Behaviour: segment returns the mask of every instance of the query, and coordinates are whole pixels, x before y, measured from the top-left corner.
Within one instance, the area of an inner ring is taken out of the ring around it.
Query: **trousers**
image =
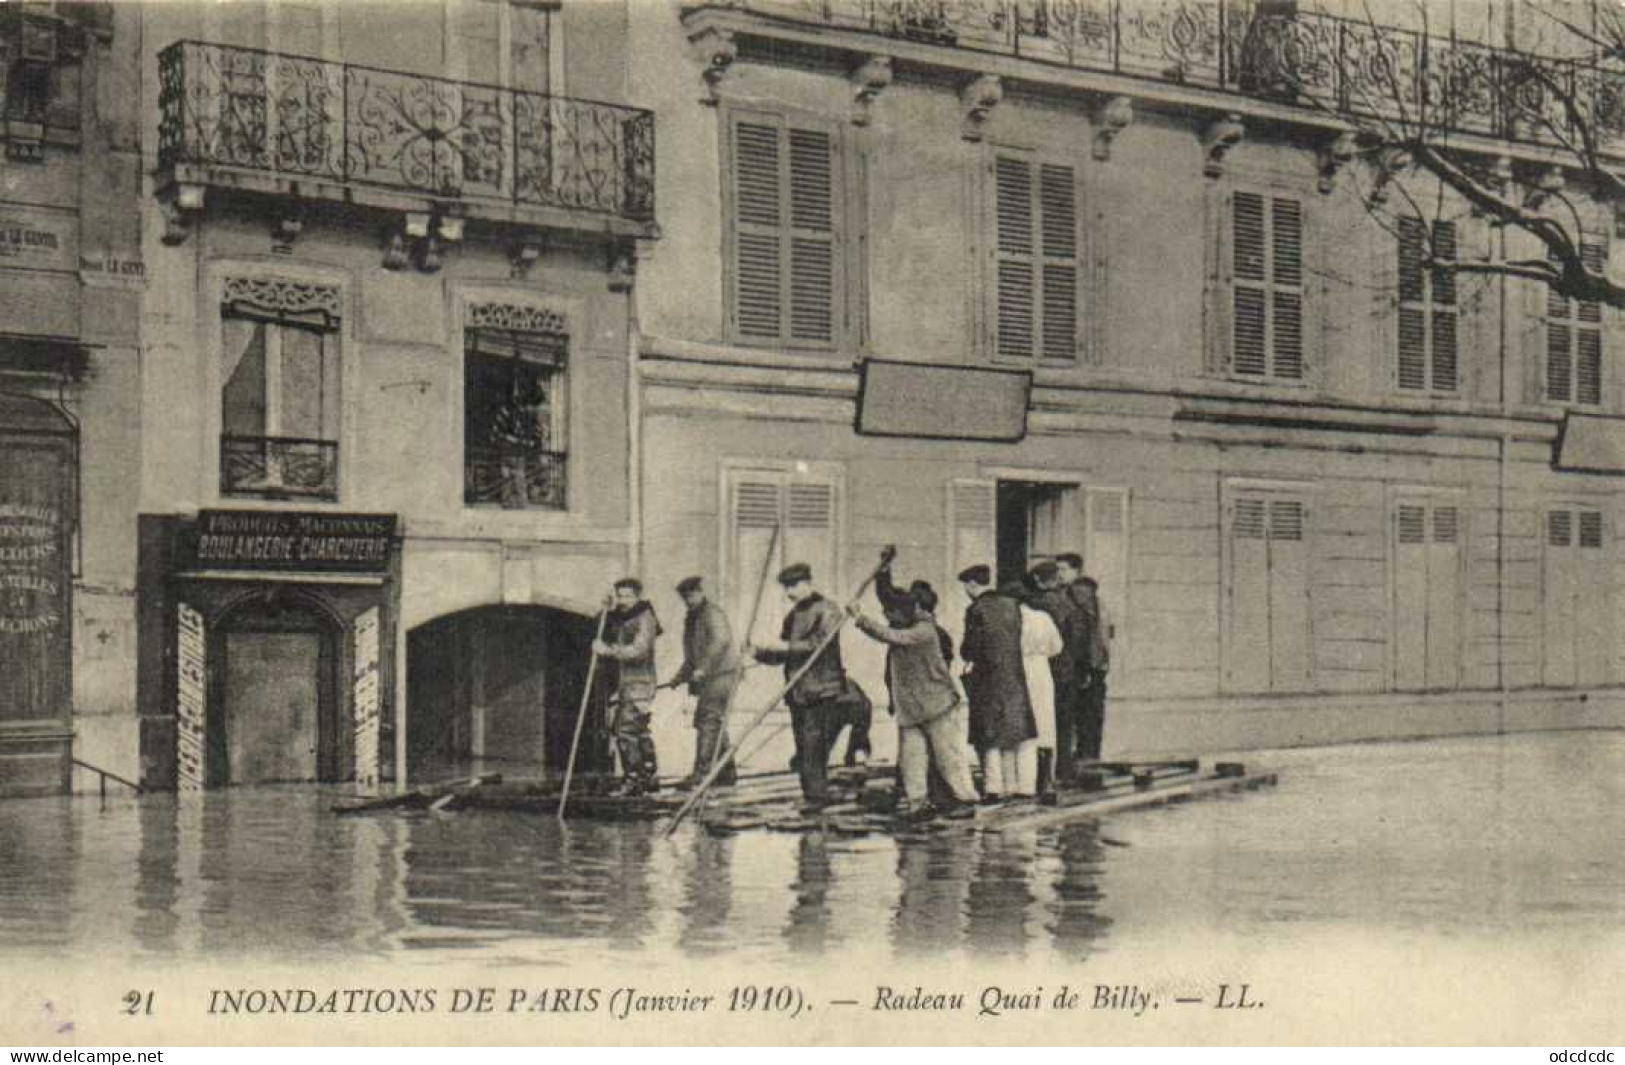
[[[830,742],[843,723],[840,718],[841,708],[839,702],[825,701],[790,708],[796,755],[796,765],[804,800],[821,801],[828,797],[828,763]]]
[[[725,695],[716,697],[701,695],[696,706],[694,720],[696,739],[694,762],[692,774],[695,779],[701,778],[711,770],[714,760],[731,746],[727,730],[728,699]],[[732,784],[737,777],[736,768],[731,762],[717,775],[717,782],[725,785]]]
[[[1082,692],[1078,748],[1080,756],[1092,760],[1099,760],[1101,755],[1108,674],[1102,670],[1094,670],[1092,684]]]
[[[966,757],[963,739],[967,725],[967,711],[962,705],[953,711],[916,726],[899,726],[899,760],[902,773],[904,795],[910,802],[921,804],[931,802],[929,783],[932,768],[937,770],[954,800],[964,803],[976,802],[977,796]]]
[[[1028,739],[1013,749],[988,748],[981,753],[984,775],[984,791],[990,794],[1030,797],[1037,794],[1037,763],[1038,743],[1036,739]]]
[[[1057,685],[1056,694],[1055,777],[1060,782],[1069,783],[1075,779],[1075,764],[1081,754],[1084,708],[1089,690],[1074,682]]]
[[[611,728],[621,762],[622,772],[626,777],[652,781],[657,777],[658,768],[655,747],[649,729],[651,699],[617,699]]]

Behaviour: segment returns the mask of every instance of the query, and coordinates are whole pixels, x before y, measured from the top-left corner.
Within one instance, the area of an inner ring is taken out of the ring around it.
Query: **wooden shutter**
[[[1458,340],[1455,275],[1451,269],[1439,267],[1429,269],[1424,265],[1430,256],[1436,261],[1451,262],[1457,257],[1456,223],[1442,220],[1433,222],[1430,231],[1419,218],[1399,218],[1397,240],[1398,262],[1398,354],[1397,383],[1401,389],[1453,392],[1458,388]]]
[[[826,479],[812,480],[801,474],[792,474],[787,484],[784,553],[785,563],[804,562],[812,567],[815,585],[834,598],[842,597],[841,575],[837,570],[837,498],[835,485]]]
[[[1088,488],[1086,494],[1086,519],[1087,533],[1084,546],[1084,569],[1099,584],[1098,595],[1109,625],[1108,638],[1112,640],[1112,669],[1121,678],[1127,667],[1129,608],[1128,596],[1130,572],[1128,490],[1119,488]]]
[[[1460,665],[1461,524],[1459,507],[1435,502],[1431,508],[1431,533],[1427,549],[1425,649],[1427,658],[1425,679],[1427,688],[1438,690],[1455,688],[1459,685]]]
[[[836,137],[831,131],[785,123],[774,115],[738,114],[733,121],[733,323],[739,339],[822,347],[834,345],[840,318],[841,267],[839,245],[839,157]]]
[[[1261,692],[1270,690],[1270,588],[1267,531],[1267,503],[1263,495],[1243,495],[1232,499],[1228,518],[1229,558],[1227,597],[1225,678],[1227,690],[1237,692]]]
[[[783,486],[773,471],[737,471],[731,480],[728,578],[730,615],[734,625],[741,630],[748,624],[754,611],[758,619],[757,627],[747,635],[754,643],[773,637],[778,633],[779,617],[773,607],[777,599],[777,586],[772,583],[773,573],[782,566],[784,532],[782,528]],[[769,573],[767,583],[760,582],[764,566]],[[762,596],[759,605],[755,597],[760,583]]]
[[[1578,685],[1593,686],[1609,683],[1613,680],[1612,573],[1611,556],[1608,552],[1602,511],[1593,509],[1577,510],[1575,521],[1576,544],[1575,559],[1576,584],[1574,605],[1575,625],[1575,680]]]
[[[782,269],[784,213],[781,197],[781,128],[775,124],[739,119],[734,124],[733,162],[734,178],[734,311],[736,332],[743,338],[777,341],[782,338],[784,311],[783,289],[785,280]]]
[[[1428,554],[1427,508],[1421,501],[1400,503],[1394,509],[1393,546],[1393,683],[1398,690],[1415,691],[1425,687],[1427,679],[1426,639],[1428,596],[1427,572]]]
[[[1075,169],[1069,166],[998,154],[994,160],[994,351],[1002,358],[1072,360],[1076,355],[1079,307],[1079,255]]]
[[[1546,292],[1545,395],[1546,401],[1593,406],[1601,405],[1603,385],[1603,310],[1600,302],[1571,300],[1549,287]],[[1600,271],[1606,266],[1607,244],[1593,240],[1581,240],[1581,256],[1589,268]]]
[[[1313,629],[1308,592],[1308,507],[1299,499],[1273,498],[1269,502],[1268,559],[1270,575],[1270,629],[1271,687],[1277,691],[1305,691],[1309,689],[1312,675]]]
[[[994,571],[997,561],[996,482],[992,480],[970,479],[953,479],[947,485],[946,527],[947,531],[947,565],[940,596],[943,604],[938,613],[938,620],[958,637],[962,631],[964,601],[962,597],[953,595],[949,590],[958,589],[958,573],[971,565],[984,564]]]
[[[1543,662],[1543,682],[1550,686],[1573,686],[1576,678],[1574,651],[1575,629],[1574,603],[1575,591],[1575,535],[1573,511],[1567,508],[1549,509],[1545,516],[1545,548],[1543,555],[1542,608]]]
[[[1455,392],[1459,385],[1458,321],[1456,275],[1452,269],[1436,267],[1430,272],[1431,332],[1430,366],[1432,373],[1431,387],[1436,391]],[[1432,226],[1434,260],[1454,263],[1458,255],[1457,223],[1437,219]]]
[[[1305,327],[1302,205],[1297,199],[1239,192],[1232,197],[1232,369],[1237,375],[1291,380],[1302,379],[1305,369],[1304,345]]]

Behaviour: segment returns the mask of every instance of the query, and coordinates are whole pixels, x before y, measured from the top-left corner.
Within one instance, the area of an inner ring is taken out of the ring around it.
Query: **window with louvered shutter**
[[[1603,391],[1603,308],[1600,302],[1575,300],[1548,289],[1546,295],[1545,326],[1545,397],[1547,401],[1585,406],[1601,406]],[[1607,254],[1606,244],[1596,241],[1582,241],[1581,254],[1588,268],[1598,271],[1605,269]]]
[[[1398,351],[1397,382],[1400,390],[1451,393],[1458,391],[1458,313],[1454,272],[1442,264],[1453,263],[1457,256],[1456,223],[1438,219],[1429,226],[1420,219],[1407,217],[1399,219],[1397,244],[1398,266]]]
[[[1305,300],[1302,204],[1297,199],[1238,192],[1232,198],[1231,325],[1232,337],[1231,370],[1240,377],[1297,381],[1304,377]]]
[[[839,219],[841,182],[837,140],[833,132],[785,122],[772,115],[735,114],[732,124],[732,319],[735,336],[740,342],[826,348],[836,345],[841,321],[842,256]]]
[[[1393,510],[1393,542],[1391,546],[1391,680],[1395,690],[1410,691],[1455,689],[1460,686],[1463,622],[1462,513],[1457,505],[1423,497],[1397,502]]]
[[[1313,688],[1313,624],[1309,596],[1309,502],[1278,491],[1250,491],[1232,497],[1229,507],[1224,626],[1224,673],[1226,689],[1233,692],[1304,691]]]
[[[1015,359],[1073,360],[1076,354],[1079,323],[1080,249],[1077,228],[1076,175],[1073,167],[1000,152],[995,156],[993,178],[994,252],[993,307],[994,351],[997,357]]]
[[[1605,537],[1604,511],[1588,507],[1563,505],[1545,511],[1545,547],[1541,561],[1541,608],[1542,682],[1554,686],[1587,686],[1613,682],[1618,674],[1614,657],[1613,561]]]

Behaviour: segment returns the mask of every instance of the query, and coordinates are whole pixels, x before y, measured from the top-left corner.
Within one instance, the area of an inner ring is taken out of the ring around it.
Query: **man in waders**
[[[739,681],[739,663],[729,622],[725,613],[708,599],[700,576],[691,576],[680,582],[676,588],[687,608],[683,633],[684,663],[669,686],[674,687],[686,683],[696,702],[693,725],[696,732],[695,760],[691,773],[680,786],[693,787],[703,780],[717,757],[730,748],[726,718],[732,691]],[[730,759],[717,776],[715,784],[729,786],[736,782],[736,767]]]
[[[613,694],[612,730],[625,778],[614,794],[625,797],[647,794],[658,790],[656,750],[649,729],[651,704],[656,690],[655,643],[662,630],[650,604],[642,598],[642,583],[631,576],[614,583],[614,607],[608,620],[613,634],[607,633],[605,641],[593,641],[593,652],[617,665],[617,681]]]

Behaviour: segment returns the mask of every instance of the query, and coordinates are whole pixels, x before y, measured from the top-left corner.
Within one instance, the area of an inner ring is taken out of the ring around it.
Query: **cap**
[[[813,578],[810,566],[806,563],[799,562],[790,565],[781,570],[777,577],[777,582],[786,588],[805,581],[809,581]]]
[[[696,575],[687,577],[680,581],[676,587],[677,594],[685,596],[696,591],[702,590],[702,578]]]
[[[1045,560],[1034,565],[1031,571],[1034,578],[1042,583],[1057,579],[1059,575],[1059,567],[1055,561]]]
[[[966,568],[958,574],[958,579],[962,582],[969,582],[981,585],[990,585],[992,581],[991,569],[986,565],[978,564]]]

